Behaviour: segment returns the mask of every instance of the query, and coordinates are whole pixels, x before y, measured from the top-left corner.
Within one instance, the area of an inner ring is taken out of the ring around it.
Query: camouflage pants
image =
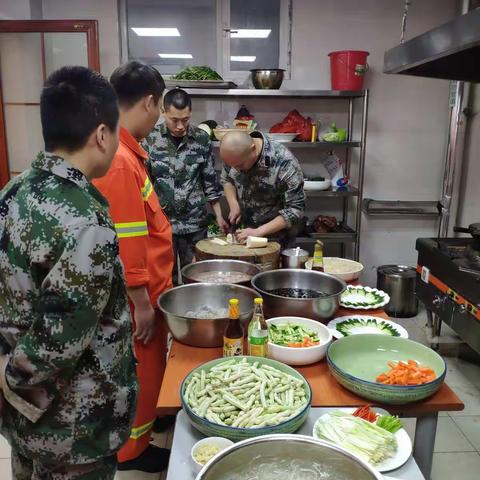
[[[175,233],[173,236],[173,246],[175,263],[173,273],[173,282],[175,286],[179,284],[178,270],[191,263],[193,260],[195,252],[195,246],[197,242],[207,237],[207,232],[205,228],[201,230],[193,233],[180,235]]]
[[[27,458],[12,450],[12,472],[14,480],[113,480],[116,472],[117,464],[115,456],[107,457],[91,464],[69,465],[46,465]]]

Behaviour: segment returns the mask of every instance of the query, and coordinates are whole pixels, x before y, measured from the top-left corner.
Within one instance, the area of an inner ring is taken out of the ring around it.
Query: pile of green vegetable
[[[282,423],[299,414],[308,405],[308,399],[305,383],[301,380],[265,364],[261,365],[257,362],[248,364],[247,358],[240,359],[231,359],[220,363],[209,369],[194,373],[189,382],[184,386],[183,400],[197,415],[217,424],[240,428],[255,428],[275,425]]]
[[[211,68],[207,66],[191,66],[185,68],[171,78],[177,80],[188,80],[192,81],[199,80],[223,80],[221,76],[217,72]]]
[[[330,142],[338,143],[341,142],[345,142],[347,139],[347,133],[346,129],[338,128],[337,127],[335,123],[332,123],[330,127],[331,131],[326,133],[322,136],[323,141]]]
[[[297,344],[309,343],[316,344],[320,342],[317,332],[308,329],[302,325],[288,323],[284,324],[269,324],[269,341],[277,345],[284,346],[291,346]],[[306,338],[308,341],[304,342]]]
[[[317,422],[315,428],[315,432],[319,439],[323,439],[341,446],[358,455],[373,465],[377,465],[392,457],[396,454],[398,447],[396,438],[394,434],[378,425],[339,410],[336,410],[320,418]]]

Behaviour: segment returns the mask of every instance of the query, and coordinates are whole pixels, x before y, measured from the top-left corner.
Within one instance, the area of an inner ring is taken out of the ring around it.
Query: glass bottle
[[[248,355],[266,357],[268,350],[268,326],[265,320],[263,312],[263,298],[255,298],[254,303],[254,312],[248,327]]]
[[[319,240],[317,240],[315,244],[314,254],[313,259],[312,270],[322,272],[324,272],[323,248],[323,243]]]
[[[244,343],[244,331],[239,319],[239,299],[229,299],[229,321],[224,333],[223,352],[223,356],[227,357],[243,355]]]

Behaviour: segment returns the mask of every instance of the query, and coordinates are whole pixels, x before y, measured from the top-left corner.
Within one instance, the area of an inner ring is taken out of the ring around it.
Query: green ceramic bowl
[[[443,358],[430,348],[416,342],[398,337],[394,337],[372,334],[365,334],[345,337],[335,341],[330,346],[327,352],[327,360],[331,373],[338,382],[347,389],[364,398],[385,404],[404,404],[421,400],[428,397],[437,391],[443,383],[446,373],[446,366]],[[408,386],[384,385],[376,382],[376,377],[381,373],[389,370],[387,362],[406,361],[412,359],[423,365],[431,368],[435,371],[437,378],[433,381],[422,385]]]
[[[181,398],[182,406],[186,413],[193,427],[194,427],[206,436],[215,436],[227,438],[234,441],[244,440],[245,439],[262,435],[285,433],[292,433],[298,430],[303,424],[307,417],[311,407],[311,387],[305,378],[298,372],[294,369],[280,362],[271,359],[246,356],[247,357],[238,356],[237,359],[247,358],[248,363],[260,362],[258,364],[266,364],[303,381],[307,400],[307,404],[299,414],[278,425],[272,426],[253,428],[239,428],[221,425],[209,421],[193,412],[184,400],[184,390],[186,385],[195,372],[200,372],[203,370],[208,370],[214,366],[227,360],[226,358],[220,358],[203,364],[190,372],[181,385]]]

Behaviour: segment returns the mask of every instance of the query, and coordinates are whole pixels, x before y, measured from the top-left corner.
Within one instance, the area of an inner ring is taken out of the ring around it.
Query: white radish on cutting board
[[[246,247],[249,248],[259,248],[266,247],[268,242],[268,239],[264,237],[258,237],[251,236],[247,237]]]

